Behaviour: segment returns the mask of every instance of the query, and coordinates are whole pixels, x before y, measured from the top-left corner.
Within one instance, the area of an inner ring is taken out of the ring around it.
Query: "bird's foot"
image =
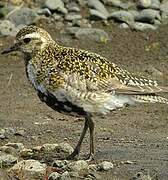
[[[91,153],[87,156],[86,161],[88,162],[95,161],[95,157],[94,154]]]
[[[72,160],[77,159],[77,158],[79,154],[79,150],[77,149],[75,149],[70,155],[66,157],[66,160]]]

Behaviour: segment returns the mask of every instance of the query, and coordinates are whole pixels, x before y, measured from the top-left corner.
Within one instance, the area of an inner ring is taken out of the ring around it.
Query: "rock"
[[[76,3],[72,2],[68,4],[68,12],[80,12],[80,9]]]
[[[18,161],[18,158],[10,154],[5,154],[7,153],[0,152],[0,167],[4,167],[13,165],[14,164]]]
[[[111,162],[105,161],[103,162],[98,165],[100,171],[101,170],[107,171],[114,168],[112,167],[114,166]]]
[[[72,153],[74,149],[67,143],[63,143],[65,142],[58,144],[58,147],[57,145],[56,149],[59,153],[59,151],[69,154],[68,155]]]
[[[19,136],[24,136],[26,133],[27,132],[23,129],[19,129],[21,130],[18,130],[13,134]]]
[[[101,12],[94,9],[90,9],[90,15],[91,13],[90,19],[93,20],[107,20],[107,16],[106,16],[102,13]]]
[[[20,151],[20,156],[23,157],[30,157],[34,154],[33,153],[32,149],[25,148]]]
[[[155,26],[147,23],[135,22],[135,24],[130,28],[132,28],[136,30],[142,31],[148,29],[155,30],[158,28]]]
[[[37,12],[38,15],[44,15],[48,17],[49,15],[50,17],[52,13],[51,12],[48,8],[44,8],[42,9],[38,9]]]
[[[150,7],[151,3],[152,4],[151,0],[138,0],[137,5],[139,8],[146,8]]]
[[[33,10],[29,8],[25,7],[21,8],[18,8],[11,13],[8,13],[11,15],[8,15],[8,18],[11,22],[17,26],[21,24],[28,25],[29,25],[33,23],[37,20],[38,16],[36,12]]]
[[[49,175],[48,179],[51,180],[60,180],[61,178],[60,179],[61,176],[62,175],[57,172],[53,172]]]
[[[24,145],[21,143],[8,143],[4,145],[6,146],[13,147],[15,149],[19,152],[24,149]]]
[[[152,178],[150,175],[145,175],[141,172],[139,172],[133,176],[134,177],[129,180],[152,180],[154,178],[155,179],[154,175]],[[158,179],[157,176],[156,179]]]
[[[138,21],[150,23],[154,23],[155,18],[156,19],[161,20],[160,12],[156,10],[152,9],[145,9],[141,11],[138,15],[134,17],[135,21]]]
[[[95,28],[82,28],[76,27],[72,27],[70,28],[66,28],[65,33],[67,33],[71,35],[74,35],[72,36],[82,40],[83,38],[83,40],[88,39],[98,42],[106,43],[107,40],[109,40],[108,34],[103,30]]]
[[[149,8],[159,10],[160,8],[160,1],[158,0],[151,0],[151,4]]]
[[[112,13],[109,15],[109,19],[114,19],[120,21],[125,22],[129,24],[134,22],[134,17],[130,12],[123,10],[118,10],[120,11],[116,11]]]
[[[103,4],[98,0],[88,0],[88,6],[94,9],[95,9],[100,12],[105,16],[108,17],[109,15],[108,11],[107,10]]]
[[[68,166],[70,170],[70,171],[74,171],[77,172],[88,168],[88,163],[86,161],[82,160],[77,160],[79,161],[72,162],[68,164]]]
[[[46,165],[39,162],[40,161],[32,160],[24,160],[22,161],[21,161],[16,164],[11,168],[8,170],[8,174],[11,179],[14,178],[18,179],[33,180],[37,179],[39,180],[43,180],[45,179],[46,169]]]
[[[4,20],[0,21],[0,35],[2,36],[6,36],[10,35],[12,31],[15,27],[13,23],[8,20]],[[5,136],[6,132],[5,129],[1,129],[0,133],[1,139],[2,139],[6,138],[6,134]]]
[[[48,152],[46,153],[54,151],[58,146],[59,145],[55,143],[53,144],[45,143],[47,144],[43,144],[43,146],[39,146],[39,148],[37,149],[40,149],[36,151],[39,151]]]
[[[133,6],[133,3],[129,2],[122,2],[119,0],[103,0],[103,1],[105,5],[117,7],[123,9],[127,9],[132,6]]]
[[[6,137],[5,133],[5,129],[0,129],[0,139],[5,139]],[[0,25],[1,27],[1,23]],[[1,31],[1,28],[0,30]],[[0,33],[1,35],[1,32]]]
[[[65,15],[65,20],[70,21],[78,20],[82,19],[82,16],[79,14],[71,13],[69,13]]]
[[[168,15],[168,1],[163,3],[160,5],[160,7],[161,15],[162,19],[164,22],[168,23],[167,21]]]
[[[62,16],[58,15],[60,14],[54,13],[53,16],[54,20],[58,21],[62,20]]]
[[[56,160],[54,161],[52,166],[55,167],[63,169],[65,169],[68,163],[68,161],[66,160]]]
[[[64,171],[66,172],[62,173],[60,180],[71,180],[71,179],[70,175],[68,171]]]
[[[46,7],[52,11],[58,11],[64,14],[66,14],[68,12],[66,8],[65,9],[64,4],[62,0],[47,0],[45,3],[45,7]]]

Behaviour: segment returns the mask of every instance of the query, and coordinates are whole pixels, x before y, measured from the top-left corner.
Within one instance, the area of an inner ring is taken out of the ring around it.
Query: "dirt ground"
[[[108,180],[126,180],[131,178],[139,172],[150,175],[153,179],[168,180],[168,106],[163,104],[142,104],[135,107],[127,107],[123,109],[115,111],[105,117],[94,117],[95,125],[95,144],[97,161],[102,161],[106,160],[114,162],[114,167],[111,171],[101,173],[102,178]],[[84,123],[82,119],[66,116],[53,111],[40,101],[25,76],[24,65],[22,57],[18,52],[7,56],[0,55],[0,128],[11,127],[15,129],[25,129],[27,135],[23,136],[12,136],[4,140],[0,140],[0,146],[8,142],[22,142],[27,147],[31,147],[37,145],[41,145],[45,143],[67,142],[74,146],[76,145]],[[93,51],[98,53],[119,65],[134,73],[143,75],[152,78],[157,79],[161,84],[168,85],[168,31],[168,25],[161,26],[158,30],[154,31],[137,32],[126,29],[119,29],[117,25],[103,26],[98,23],[93,26],[103,28],[109,34],[110,40],[106,43],[98,43],[88,40],[82,41],[75,39],[69,39],[65,42],[61,42],[63,38],[55,24],[49,26],[44,23],[41,26],[47,29],[58,42],[67,46],[72,46]],[[13,38],[7,37],[5,38],[0,38],[0,51],[5,47],[10,45],[13,41]],[[89,151],[88,133],[83,144],[80,158]]]

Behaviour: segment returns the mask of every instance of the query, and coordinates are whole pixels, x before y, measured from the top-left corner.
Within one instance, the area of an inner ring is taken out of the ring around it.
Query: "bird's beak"
[[[18,51],[19,49],[20,43],[15,43],[15,44],[11,46],[8,48],[4,49],[1,53],[2,54],[7,54],[13,51]]]

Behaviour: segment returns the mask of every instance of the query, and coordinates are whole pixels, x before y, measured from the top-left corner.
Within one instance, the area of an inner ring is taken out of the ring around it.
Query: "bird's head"
[[[11,46],[3,51],[2,54],[6,54],[11,52],[14,51],[20,51],[24,53],[28,53],[31,54],[42,49],[47,44],[53,41],[50,35],[44,30],[38,27],[34,26],[26,26],[19,31],[16,36],[15,43]]]

